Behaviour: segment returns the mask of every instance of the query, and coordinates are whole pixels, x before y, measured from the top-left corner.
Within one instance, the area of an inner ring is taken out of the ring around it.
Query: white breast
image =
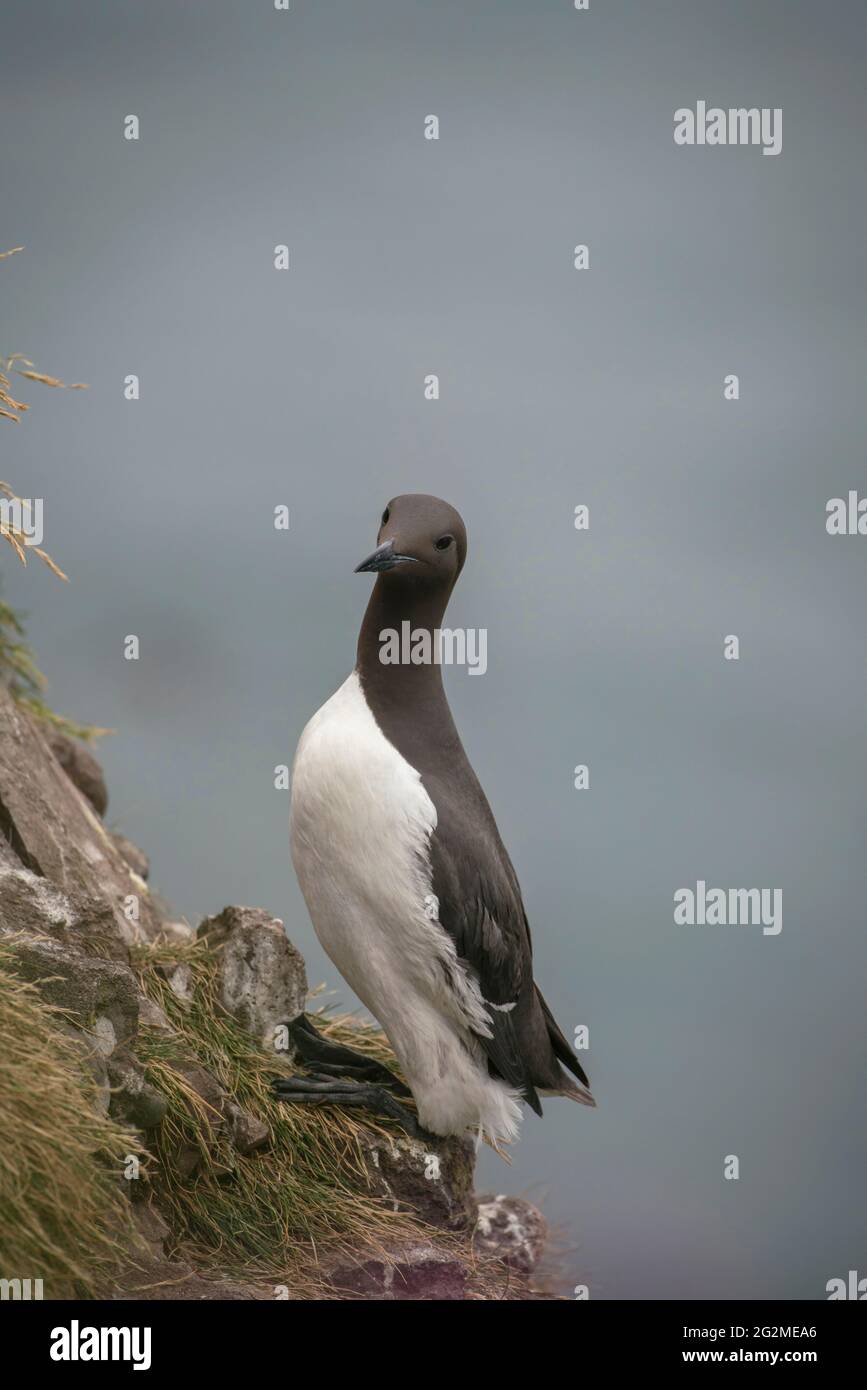
[[[292,853],[296,871],[320,941],[358,992],[356,958],[363,964],[365,977],[374,963],[380,970],[389,923],[425,921],[425,898],[430,896],[429,838],[436,825],[436,810],[417,773],[380,731],[368,707],[357,675],[353,673],[304,729],[295,758],[292,788]]]
[[[488,1024],[478,992],[460,968],[450,970],[452,989],[448,991],[445,966],[457,963],[453,943],[437,922],[437,901],[432,889],[429,842],[437,822],[437,811],[418,773],[383,735],[367,704],[355,672],[305,727],[295,758],[292,791],[292,858],[319,940],[354,990],[384,1024],[393,991],[401,1002],[411,987],[435,998],[462,1023],[470,1022],[484,1032]]]

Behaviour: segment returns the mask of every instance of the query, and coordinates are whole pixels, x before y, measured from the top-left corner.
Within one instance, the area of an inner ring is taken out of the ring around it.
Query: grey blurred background
[[[193,921],[231,901],[273,909],[337,1001],[354,1002],[317,945],[287,857],[288,794],[273,790],[274,764],[290,761],[303,724],[348,672],[371,580],[351,571],[372,546],[380,508],[397,491],[433,491],[462,510],[472,546],[449,620],[489,629],[488,674],[446,673],[454,714],[523,883],[541,983],[566,1032],[588,1023],[596,1113],[555,1101],[527,1122],[511,1168],[483,1154],[481,1188],[530,1193],[565,1230],[570,1267],[596,1298],[824,1298],[827,1279],[867,1268],[864,1190],[865,598],[867,539],[826,536],[825,500],[866,485],[864,88],[867,12],[859,2],[601,3],[579,15],[568,0],[354,0],[275,13],[270,0],[5,2],[2,31],[2,244],[27,250],[1,266],[3,344],[90,391],[67,396],[32,388],[27,423],[2,430],[2,477],[45,502],[46,546],[72,577],[69,586],[4,556],[5,595],[31,612],[30,630],[59,711],[119,730],[99,748],[112,792],[108,819],[150,852],[154,883]],[[756,148],[678,149],[671,138],[675,108],[707,103],[783,107],[783,154],[767,159]],[[700,878],[715,886],[783,888],[783,930],[674,927],[672,893]],[[725,373],[741,375],[741,401],[722,400]],[[290,272],[271,268],[275,243],[291,246]],[[575,243],[590,244],[591,271],[572,269]],[[439,373],[441,401],[423,400],[422,377]],[[591,506],[591,532],[574,532],[573,508]],[[140,374],[142,400],[124,401],[125,374]],[[741,662],[721,658],[727,633],[741,637]],[[140,635],[141,661],[122,659],[125,634]],[[591,790],[572,790],[576,763],[590,765]],[[723,1181],[724,1155],[740,1156],[740,1181]],[[290,532],[272,529],[276,504],[291,507]],[[141,117],[140,142],[122,139],[128,112]],[[422,139],[429,113],[441,118],[439,143]]]

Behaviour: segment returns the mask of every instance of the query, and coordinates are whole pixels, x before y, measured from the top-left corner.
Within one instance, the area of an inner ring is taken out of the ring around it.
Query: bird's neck
[[[450,596],[450,589],[443,587],[426,588],[390,583],[380,577],[374,586],[359,634],[356,666],[366,697],[377,720],[388,736],[400,729],[400,744],[412,737],[409,726],[413,723],[441,745],[457,739],[445,695],[440,664],[430,660],[412,661],[411,656],[435,653],[437,637]]]

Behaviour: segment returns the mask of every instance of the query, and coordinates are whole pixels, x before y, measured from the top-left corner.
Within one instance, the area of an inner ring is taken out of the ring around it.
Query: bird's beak
[[[377,573],[391,569],[401,562],[417,562],[414,557],[395,552],[393,540],[388,540],[379,546],[363,561],[356,568],[354,573],[363,573],[370,572]]]

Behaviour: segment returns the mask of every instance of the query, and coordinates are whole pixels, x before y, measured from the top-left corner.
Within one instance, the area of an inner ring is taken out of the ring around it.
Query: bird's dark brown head
[[[426,494],[404,494],[388,502],[381,515],[376,548],[356,569],[357,573],[375,573],[383,576],[389,584],[451,589],[458,578],[466,557],[466,529],[458,511],[440,499]]]

